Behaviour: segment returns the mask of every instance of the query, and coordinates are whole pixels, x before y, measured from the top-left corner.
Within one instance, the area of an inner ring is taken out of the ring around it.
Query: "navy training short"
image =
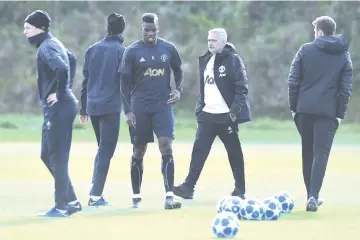
[[[168,107],[159,111],[153,112],[144,112],[138,111],[134,112],[136,120],[136,128],[130,127],[129,130],[130,135],[132,144],[144,144],[154,142],[154,137],[153,133],[155,132],[157,138],[162,137],[168,137],[174,139],[174,113],[173,108]]]

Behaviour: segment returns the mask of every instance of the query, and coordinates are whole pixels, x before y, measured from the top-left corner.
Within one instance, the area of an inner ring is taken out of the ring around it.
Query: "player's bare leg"
[[[178,209],[182,207],[181,202],[178,201],[174,199],[173,186],[174,188],[174,161],[172,153],[172,138],[166,137],[159,137],[158,139],[159,149],[161,153],[162,157],[161,171],[163,176],[165,189],[166,192],[165,209]]]

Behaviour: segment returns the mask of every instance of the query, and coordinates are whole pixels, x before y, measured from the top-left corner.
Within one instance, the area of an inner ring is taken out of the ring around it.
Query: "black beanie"
[[[26,17],[25,22],[26,22],[36,27],[44,30],[47,31],[50,25],[51,19],[47,12],[41,10],[37,10],[33,12]]]
[[[125,28],[125,21],[123,16],[117,13],[111,13],[107,18],[107,32],[110,33],[115,34],[119,34],[123,32]]]

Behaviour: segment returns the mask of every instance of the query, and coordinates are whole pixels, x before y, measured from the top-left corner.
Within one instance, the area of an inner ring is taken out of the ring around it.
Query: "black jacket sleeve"
[[[72,88],[76,72],[76,62],[77,64],[76,58],[72,53],[68,51],[68,55],[70,67],[70,88]]]
[[[80,100],[81,104],[80,109],[80,115],[87,115],[86,109],[87,107],[87,93],[89,74],[89,65],[88,67],[89,61],[89,50],[88,50],[85,55],[85,58],[83,68],[83,80],[81,90],[81,95]]]
[[[201,113],[203,108],[204,108],[205,104],[204,99],[204,78],[203,73],[200,73],[200,89],[198,97],[196,104],[195,111],[196,116],[197,116]]]
[[[68,78],[68,67],[67,63],[63,60],[60,54],[60,47],[49,44],[42,44],[39,49],[40,53],[39,54],[43,61],[55,74],[56,95],[58,100],[60,101],[63,99]]]
[[[132,78],[131,80],[131,75],[121,74],[120,77],[121,84],[120,82],[121,90],[121,97],[124,109],[124,113],[126,114],[132,111],[130,107],[130,96],[131,98],[130,90],[131,84]]]
[[[241,112],[243,106],[244,108],[246,103],[246,98],[248,94],[248,80],[245,66],[242,59],[237,55],[234,54],[232,57],[232,61],[234,72],[235,96],[230,108],[230,113],[237,115]]]
[[[352,92],[352,74],[353,70],[351,57],[349,52],[346,52],[346,62],[343,68],[342,68],[339,85],[339,89],[337,105],[337,115],[336,117],[343,119],[345,115],[347,108],[348,102],[351,96]]]
[[[296,112],[296,109],[298,97],[300,83],[302,79],[301,70],[301,63],[302,51],[303,51],[302,47],[301,47],[296,54],[292,62],[288,78],[288,98],[290,110],[293,112]]]

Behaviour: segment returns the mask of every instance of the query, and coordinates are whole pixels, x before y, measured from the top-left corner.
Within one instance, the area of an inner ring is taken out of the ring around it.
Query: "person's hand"
[[[177,103],[180,99],[181,95],[180,91],[175,89],[175,90],[172,91],[170,95],[170,99],[166,102],[169,104],[173,104]]]
[[[136,119],[134,113],[130,112],[129,111],[126,115],[127,121],[128,126],[131,127],[136,128]]]
[[[338,122],[339,126],[342,120],[341,118],[336,118]]]
[[[52,107],[56,102],[57,104],[58,100],[56,94],[57,93],[53,93],[49,95],[47,99],[47,103],[51,105]]]
[[[80,121],[80,123],[83,124],[87,124],[88,122],[88,115],[80,115],[80,119],[79,117]]]

